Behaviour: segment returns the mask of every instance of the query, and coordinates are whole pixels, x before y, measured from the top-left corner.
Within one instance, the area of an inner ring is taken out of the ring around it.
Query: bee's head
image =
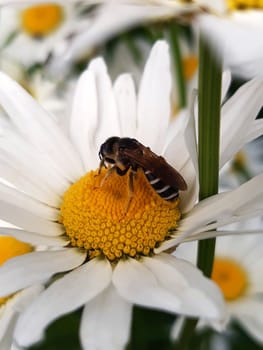
[[[102,161],[103,158],[106,162],[113,164],[115,163],[116,153],[116,152],[118,148],[118,143],[120,139],[120,138],[115,136],[107,139],[101,146],[99,152],[99,157]]]

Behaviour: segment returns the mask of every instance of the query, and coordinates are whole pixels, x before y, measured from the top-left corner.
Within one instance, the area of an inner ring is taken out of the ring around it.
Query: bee
[[[133,195],[134,189],[134,179],[139,168],[142,169],[148,181],[157,194],[163,199],[167,201],[174,201],[179,195],[179,190],[183,191],[187,190],[187,184],[181,175],[170,165],[166,161],[162,156],[158,156],[147,147],[142,144],[135,139],[126,137],[122,138],[113,136],[107,139],[101,146],[99,151],[100,165],[100,169],[108,163],[110,167],[106,176],[106,177],[114,171],[119,175],[124,176],[130,169],[129,176],[129,199],[128,206]]]

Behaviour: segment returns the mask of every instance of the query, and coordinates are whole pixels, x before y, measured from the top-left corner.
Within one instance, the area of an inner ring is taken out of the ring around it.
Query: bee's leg
[[[125,212],[126,213],[128,212],[132,199],[134,195],[134,180],[136,175],[136,171],[131,168],[130,169],[129,174],[128,187],[129,191],[128,195],[128,199]]]
[[[104,158],[103,157],[100,161],[98,172],[98,176],[101,172],[102,167],[106,167],[105,164]]]
[[[102,187],[106,180],[113,172],[117,171],[117,167],[116,166],[112,166],[112,167],[108,169],[105,175],[101,181],[100,183],[100,187]],[[100,169],[99,170],[100,172]]]

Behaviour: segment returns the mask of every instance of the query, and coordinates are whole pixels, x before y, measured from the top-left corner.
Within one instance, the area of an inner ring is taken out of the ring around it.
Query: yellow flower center
[[[169,231],[176,227],[176,223],[180,218],[181,214],[178,208],[179,200],[172,202],[165,201],[155,192],[147,180],[142,170],[138,170],[134,183],[134,190],[132,198],[129,203],[130,190],[128,184],[128,173],[124,176],[120,176],[114,172],[105,178],[106,170],[102,170],[100,174],[96,171],[91,171],[84,176],[77,182],[72,185],[64,195],[64,199],[61,208],[61,220],[66,230],[66,234],[70,237],[72,246],[84,247],[87,251],[90,259],[101,254],[112,261],[126,256],[135,257],[142,255],[149,255],[153,253],[153,249],[163,241],[169,238]]]
[[[187,81],[188,80],[192,79],[197,70],[198,62],[198,60],[196,56],[192,55],[192,56],[185,57],[183,60],[183,69],[184,77]]]
[[[227,0],[227,5],[230,11],[231,10],[241,10],[246,9],[244,10],[251,9],[258,9],[263,8],[263,0]]]
[[[28,244],[20,241],[12,237],[4,236],[0,236],[0,265],[1,265],[9,259],[14,257],[28,253],[32,251],[34,249]],[[0,306],[4,304],[10,297],[11,296],[6,296],[8,297],[0,298]]]
[[[22,11],[21,16],[21,24],[23,29],[30,35],[36,37],[41,37],[46,35],[50,33],[55,30],[59,26],[63,19],[63,12],[62,7],[56,4],[42,4],[40,5],[36,5],[28,8]]]
[[[233,260],[228,258],[222,258],[216,257],[214,263],[212,275],[212,278],[217,284],[220,287],[225,299],[229,301],[233,301],[237,299],[243,295],[246,290],[248,284],[247,275],[243,267]]]

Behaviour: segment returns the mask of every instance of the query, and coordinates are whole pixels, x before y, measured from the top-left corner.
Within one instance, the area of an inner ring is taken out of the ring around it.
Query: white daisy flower
[[[262,292],[263,294],[262,275],[262,256],[263,238],[261,234],[254,235],[248,234],[237,237],[233,236],[223,237],[217,238],[214,265],[212,275],[212,280],[220,287],[226,303],[229,320],[236,319],[252,337],[259,342],[263,344],[263,319],[261,310],[263,309]],[[189,261],[194,262],[196,255],[196,244],[192,243],[188,243],[178,247],[177,255]],[[226,325],[219,322],[212,322],[203,319],[202,325],[210,326],[219,331],[225,330]],[[258,223],[254,223],[240,227],[241,232],[246,232],[246,226],[248,229],[254,229],[254,225],[262,227],[262,220]],[[176,330],[177,326],[173,329]]]
[[[94,48],[122,32],[138,25],[157,21],[170,19],[176,17],[186,17],[195,12],[200,12],[200,6],[190,1],[161,0],[145,1],[132,0],[132,1],[115,0],[113,1],[89,1],[89,3],[101,3],[93,14],[91,21],[90,26],[74,37],[69,46],[65,46],[65,51],[61,51],[57,52],[57,56],[54,56],[53,68],[62,69],[59,63],[65,66],[70,64],[73,60],[82,56]]]
[[[54,48],[58,49],[65,39],[77,32],[87,25],[87,20],[82,21],[76,4],[56,1],[50,3],[32,4],[30,7],[26,1],[20,2],[16,5],[3,6],[1,9],[0,34],[0,41],[1,53],[8,58],[11,58],[27,66],[37,63],[44,63]]]
[[[128,1],[119,0],[117,1],[101,1],[97,11],[89,26],[73,39],[69,45],[65,45],[63,50],[56,51],[54,58],[54,67],[57,69],[69,65],[72,60],[81,56],[93,48],[103,43],[114,36],[134,26],[151,22],[175,18],[180,21],[189,21],[197,31],[203,31],[211,40],[220,55],[223,55],[225,61],[226,67],[230,67],[233,72],[246,78],[250,78],[260,74],[261,76],[263,71],[262,60],[263,52],[262,35],[263,11],[260,2],[233,0],[234,1],[220,0],[211,1],[207,0],[197,0],[188,2],[171,0],[137,1],[132,0]],[[241,11],[244,7],[247,11]],[[59,61],[62,65],[57,64]]]
[[[0,102],[11,118],[3,126],[0,142],[1,174],[13,187],[2,184],[0,190],[1,201],[0,206],[1,218],[21,228],[5,230],[5,234],[16,235],[33,244],[44,244],[53,249],[24,255],[6,262],[0,269],[1,296],[6,296],[63,272],[63,277],[57,278],[36,298],[19,319],[15,332],[15,338],[19,345],[27,346],[41,339],[48,324],[62,315],[84,306],[81,324],[80,335],[83,348],[88,349],[95,346],[99,349],[122,349],[128,341],[133,304],[160,309],[190,316],[220,319],[224,317],[224,307],[222,297],[214,284],[202,275],[196,267],[165,252],[167,247],[184,241],[189,237],[204,238],[211,226],[217,226],[258,214],[257,208],[263,203],[262,175],[254,179],[232,192],[207,199],[193,208],[196,200],[196,173],[184,140],[185,129],[188,144],[195,160],[194,130],[187,123],[183,114],[170,123],[171,107],[170,98],[171,80],[168,45],[161,41],[154,45],[144,71],[138,94],[129,74],[120,75],[113,86],[102,58],[94,59],[80,78],[76,89],[69,132],[70,138],[66,137],[45,111],[19,85],[2,73],[0,79]],[[181,193],[181,202],[164,200],[152,187],[142,171],[138,171],[134,185],[134,193],[127,212],[127,203],[129,196],[127,176],[120,176],[114,172],[105,179],[105,170],[98,171],[98,151],[102,143],[112,135],[134,137],[162,156],[184,176],[189,190]],[[262,131],[263,127],[254,120],[262,103],[263,81],[255,80],[243,86],[223,107],[221,164],[223,164],[246,142]],[[232,134],[225,133],[230,129]]]
[[[16,321],[19,313],[43,290],[43,286],[37,285],[25,289],[18,292],[6,298],[0,298],[0,346],[1,350],[10,350],[13,339],[13,333]],[[9,237],[0,235],[0,266],[6,261],[16,256],[28,253],[32,251],[32,246],[26,243],[19,241],[13,237]],[[1,222],[1,226],[6,224],[3,222]]]
[[[196,23],[198,27],[210,40],[217,50],[219,54],[222,54],[226,65],[236,74],[248,78],[260,75],[262,76],[263,68],[263,46],[262,42],[263,28],[263,4],[259,1],[237,0],[217,0],[212,2],[204,0],[203,3],[213,13],[221,12],[221,16],[209,15],[201,15],[196,18]]]

